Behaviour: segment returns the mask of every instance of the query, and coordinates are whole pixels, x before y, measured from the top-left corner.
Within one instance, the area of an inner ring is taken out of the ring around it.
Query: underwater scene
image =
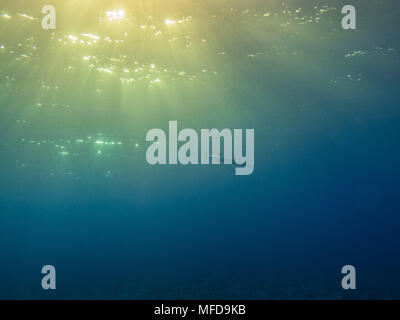
[[[400,35],[400,1],[391,0],[33,0],[0,0],[0,299],[400,299]],[[145,159],[150,143],[145,135],[156,127],[168,132],[170,121],[176,121],[178,129],[254,129],[254,168],[250,175],[236,175],[237,162],[214,165],[151,164]],[[42,266],[53,265],[57,273],[57,290],[42,290]],[[356,272],[356,290],[343,290],[342,266],[353,265]],[[351,4],[356,10],[356,29],[342,29],[343,6]],[[56,11],[56,28],[44,29],[42,7],[52,4]]]

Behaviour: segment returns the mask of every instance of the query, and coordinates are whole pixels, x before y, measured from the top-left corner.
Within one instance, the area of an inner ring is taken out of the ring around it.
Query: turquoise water
[[[399,159],[400,116],[398,91],[400,39],[398,35],[400,7],[396,1],[351,1],[357,10],[357,31],[345,31],[340,26],[342,1],[236,1],[232,0],[214,1],[52,1],[57,10],[57,30],[41,30],[43,1],[0,1],[0,297],[16,299],[55,298],[101,299],[234,298],[244,299],[359,298],[399,298]],[[255,171],[250,176],[235,176],[232,165],[188,166],[150,166],[146,161],[146,132],[153,128],[167,129],[169,120],[177,120],[180,128],[255,128]],[[357,268],[357,290],[352,292],[341,290],[341,268],[348,263]],[[41,289],[41,268],[48,263],[57,268],[57,290],[50,292]]]

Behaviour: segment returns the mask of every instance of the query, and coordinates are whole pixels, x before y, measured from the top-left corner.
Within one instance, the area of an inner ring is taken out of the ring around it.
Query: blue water
[[[135,5],[122,0],[114,7],[102,2],[89,5],[80,12],[81,24],[73,19],[76,3],[54,2],[59,9],[59,26],[53,36],[40,29],[40,1],[24,5],[5,0],[1,7],[11,18],[0,19],[0,96],[0,299],[317,299],[400,298],[399,253],[400,117],[398,87],[400,76],[399,4],[395,1],[352,1],[357,9],[357,31],[343,31],[340,26],[342,1],[278,1],[180,1],[163,5],[158,1],[152,1],[146,12],[154,16],[150,22]],[[255,128],[255,170],[251,176],[235,176],[231,165],[188,166],[150,166],[146,161],[146,132],[153,128],[168,129],[168,120],[177,120],[179,128]],[[57,290],[45,292],[41,287],[41,268],[49,263],[57,269]],[[349,263],[357,269],[357,290],[342,290],[340,269]],[[104,11],[117,9],[119,5],[125,9],[127,20],[108,25],[101,18]],[[100,36],[98,44],[89,44],[85,32]],[[163,20],[183,18],[188,21],[166,26]],[[110,44],[105,38],[126,40],[122,43]],[[86,40],[81,45],[67,35]],[[24,13],[38,20],[22,18],[18,13]]]

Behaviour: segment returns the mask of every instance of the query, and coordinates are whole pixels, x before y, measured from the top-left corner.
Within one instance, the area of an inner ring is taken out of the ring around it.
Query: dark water
[[[400,76],[399,1],[351,1],[357,10],[357,31],[346,31],[341,28],[341,9],[348,1],[175,0],[165,1],[52,1],[57,10],[57,30],[41,30],[41,8],[47,1],[0,1],[0,298],[23,299],[46,298],[132,299],[249,298],[261,299],[342,298],[400,298],[399,253],[400,112],[398,91]],[[251,176],[235,176],[231,165],[189,166],[150,166],[145,159],[147,131],[153,128],[167,129],[169,120],[177,120],[179,128],[255,128],[255,170]],[[41,290],[41,267],[49,263],[57,268],[57,291]],[[341,268],[348,263],[357,269],[357,291],[344,291],[341,287]]]

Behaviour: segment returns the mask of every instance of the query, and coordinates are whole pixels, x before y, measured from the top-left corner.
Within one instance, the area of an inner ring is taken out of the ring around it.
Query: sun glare
[[[175,20],[167,19],[166,18],[165,23],[168,25],[174,24],[177,22]]]
[[[124,18],[125,17],[125,13],[123,9],[122,11],[121,9],[119,10],[111,11],[107,11],[106,14],[107,19],[111,21],[116,20],[120,20]]]

